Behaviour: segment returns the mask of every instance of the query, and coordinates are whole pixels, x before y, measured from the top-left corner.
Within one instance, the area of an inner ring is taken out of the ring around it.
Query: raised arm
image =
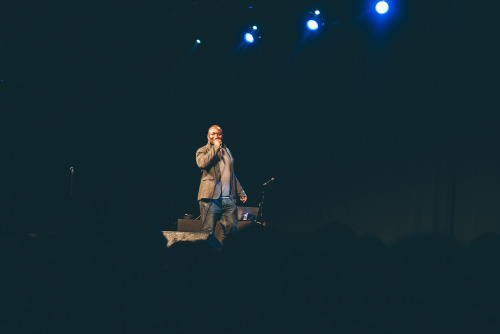
[[[207,168],[216,156],[218,151],[220,150],[220,146],[216,144],[207,150],[205,147],[199,149],[196,153],[196,162],[199,168]]]

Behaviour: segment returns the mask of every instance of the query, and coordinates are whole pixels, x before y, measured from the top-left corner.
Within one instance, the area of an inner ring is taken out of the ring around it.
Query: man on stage
[[[234,172],[234,160],[230,151],[222,142],[223,133],[221,128],[217,125],[214,125],[209,128],[207,136],[208,142],[206,145],[198,149],[196,153],[196,162],[202,173],[198,196],[202,226],[202,232],[206,232],[213,233],[217,221],[220,220],[223,232],[222,241],[231,233],[236,232],[237,216],[237,210],[236,201],[238,196],[243,203],[247,202],[247,197],[238,180]]]

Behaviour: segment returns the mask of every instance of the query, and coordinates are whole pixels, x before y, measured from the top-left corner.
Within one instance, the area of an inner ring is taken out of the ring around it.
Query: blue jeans
[[[220,198],[218,199],[203,199],[199,201],[202,226],[201,231],[207,233],[213,233],[214,231],[216,222],[220,220],[223,233],[221,242],[231,233],[236,232],[237,228],[237,207],[231,198]]]

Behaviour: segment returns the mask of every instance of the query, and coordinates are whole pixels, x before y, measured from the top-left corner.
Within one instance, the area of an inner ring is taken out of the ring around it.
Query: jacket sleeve
[[[242,196],[246,197],[246,194],[240,184],[235,174],[234,176],[236,187],[236,193],[238,197],[242,197]]]
[[[207,150],[207,148],[203,147],[197,150],[196,155],[196,162],[199,168],[204,169],[202,168],[207,168],[216,156],[217,152],[216,146],[213,146]]]

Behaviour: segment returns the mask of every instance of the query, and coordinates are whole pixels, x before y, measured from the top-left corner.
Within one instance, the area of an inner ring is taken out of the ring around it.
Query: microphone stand
[[[258,211],[256,219],[256,222],[260,224],[265,227],[267,227],[267,225],[264,219],[264,210],[265,190],[265,186],[262,186],[261,191],[261,199],[258,205]]]
[[[68,221],[72,223],[74,225],[75,221],[76,223],[75,216],[75,205],[73,197],[73,181],[75,170],[73,166],[69,167],[69,169],[70,174],[69,177],[69,197],[65,205],[64,211],[64,215]]]
[[[70,198],[72,198],[73,192],[73,182],[74,168],[72,167],[69,168],[70,172]]]
[[[268,182],[267,182],[261,186],[261,199],[258,205],[258,211],[256,219],[256,222],[260,224],[264,227],[268,227],[268,223],[265,221],[264,210],[265,194],[265,190],[267,186]]]
[[[261,194],[262,196],[258,206],[258,211],[256,219],[256,222],[260,224],[264,227],[268,227],[268,225],[265,220],[264,217],[264,209],[265,191],[266,187],[272,182],[276,180],[275,179],[274,177],[263,184],[262,183],[261,190]]]

